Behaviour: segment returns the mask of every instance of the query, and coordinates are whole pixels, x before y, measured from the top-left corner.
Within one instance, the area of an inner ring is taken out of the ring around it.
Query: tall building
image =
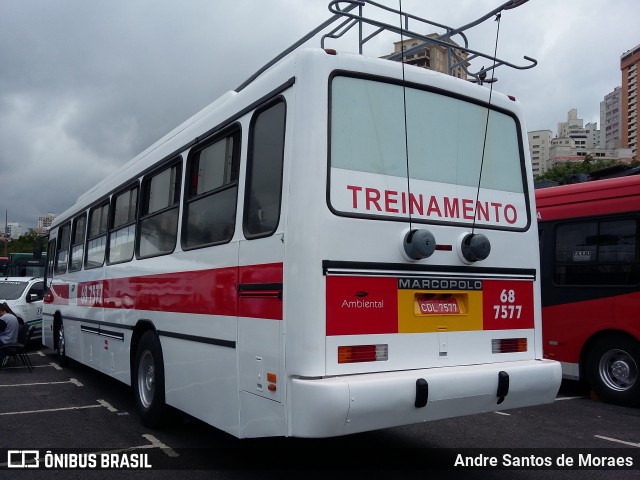
[[[11,238],[12,239],[17,239],[22,235],[25,233],[25,229],[18,223],[12,222],[10,222],[6,224],[7,233],[7,236]]]
[[[448,67],[448,55],[447,48],[435,44],[431,44],[410,53],[404,55],[404,63],[413,65],[437,71],[442,73],[449,74]],[[409,38],[394,43],[394,52],[382,58],[385,58],[417,46],[422,43],[422,40]],[[451,75],[466,80],[467,76],[465,69],[461,66],[457,66],[452,70]],[[455,49],[456,55],[464,61],[468,58],[467,52]],[[426,36],[434,38],[440,36],[434,33]],[[452,44],[456,45],[454,41],[451,41]]]
[[[621,57],[622,85],[622,97],[621,101],[622,107],[622,128],[621,137],[622,145],[630,148],[633,155],[637,158],[638,151],[639,127],[639,112],[637,99],[638,97],[638,79],[640,68],[640,44],[632,49],[624,53]]]
[[[585,126],[583,119],[577,117],[577,109],[573,108],[568,112],[567,121],[558,123],[558,138],[571,138],[575,147],[582,150],[597,148],[600,142],[600,131],[597,127],[597,123],[587,123]]]
[[[621,137],[622,113],[621,98],[621,87],[615,87],[615,89],[604,97],[604,99],[600,104],[600,123],[601,127],[600,138],[600,146],[603,148],[622,148]]]
[[[52,223],[55,218],[56,215],[52,213],[49,213],[46,215],[38,217],[38,228],[41,229],[46,229],[50,228]]]
[[[598,147],[600,143],[600,131],[597,127],[597,122],[592,122],[585,125],[586,141],[586,148],[592,149]]]
[[[533,175],[536,176],[544,173],[548,169],[547,165],[550,157],[550,147],[552,138],[552,134],[551,130],[538,130],[527,132],[530,153],[532,164]]]
[[[557,137],[570,137],[570,132],[579,132],[584,127],[584,123],[583,119],[578,118],[577,113],[577,109],[573,108],[568,112],[567,117],[567,122],[558,122]]]

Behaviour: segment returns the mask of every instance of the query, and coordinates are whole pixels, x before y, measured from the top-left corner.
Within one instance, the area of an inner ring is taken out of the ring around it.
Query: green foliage
[[[561,184],[567,183],[569,177],[573,174],[582,173],[589,174],[598,170],[611,167],[622,164],[623,163],[615,160],[595,160],[591,155],[587,155],[582,162],[565,162],[553,167],[535,178],[536,182],[547,180],[557,182]],[[631,164],[626,163],[624,164],[634,166],[632,161]]]
[[[33,253],[34,249],[34,244],[37,242],[41,242],[43,255],[46,255],[46,250],[47,238],[32,232],[20,236],[17,240],[13,240],[8,243],[8,253]],[[4,253],[4,250],[0,248],[0,252]]]

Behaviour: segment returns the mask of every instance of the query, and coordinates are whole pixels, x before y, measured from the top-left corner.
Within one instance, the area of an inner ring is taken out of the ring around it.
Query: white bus
[[[451,417],[553,402],[561,380],[560,364],[543,359],[540,328],[539,257],[531,171],[520,105],[514,99],[494,93],[490,105],[488,88],[432,71],[385,60],[321,49],[302,49],[291,53],[241,90],[228,93],[157,142],[86,194],[56,219],[50,230],[43,344],[57,350],[61,361],[71,358],[132,386],[140,416],[149,425],[159,424],[167,404],[238,437],[286,436],[327,437]]]

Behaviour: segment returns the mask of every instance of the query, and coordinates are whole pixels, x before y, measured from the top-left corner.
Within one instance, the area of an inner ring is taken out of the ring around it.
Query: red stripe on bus
[[[239,317],[261,318],[275,320],[282,320],[283,316],[283,311],[282,292],[274,287],[273,284],[282,284],[283,280],[283,263],[274,263],[270,264],[243,266],[240,267],[240,279],[239,283],[242,285],[254,285],[260,289],[251,291],[240,296],[239,307]]]
[[[236,267],[215,269],[113,279],[105,280],[103,284],[103,302],[105,308],[117,308],[184,313],[235,316],[237,312],[237,284],[238,276]]]
[[[240,266],[240,277],[239,284],[264,283],[281,283],[283,280],[283,263],[272,263],[270,264],[265,264],[244,266]]]
[[[249,317],[282,320],[282,301],[276,297],[239,299],[238,286],[240,278],[244,278],[246,283],[282,283],[282,264],[266,264],[243,267],[233,267],[111,279],[98,281],[85,282],[78,284],[77,302],[79,306],[130,309],[182,313]]]
[[[44,303],[58,305],[68,305],[70,296],[70,289],[68,284],[63,284],[61,285],[52,285],[44,299]]]

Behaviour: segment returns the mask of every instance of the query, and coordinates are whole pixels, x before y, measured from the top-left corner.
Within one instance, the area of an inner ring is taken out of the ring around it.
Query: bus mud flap
[[[498,386],[496,395],[498,398],[497,405],[501,404],[504,400],[508,393],[509,389],[509,374],[503,370],[498,373]]]
[[[428,396],[428,383],[425,379],[421,378],[416,380],[416,391],[415,408],[421,408],[427,406]]]

